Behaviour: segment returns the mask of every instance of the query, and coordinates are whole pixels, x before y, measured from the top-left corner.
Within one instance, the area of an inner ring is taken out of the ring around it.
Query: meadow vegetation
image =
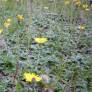
[[[92,92],[92,1],[90,0],[0,0],[0,92]]]

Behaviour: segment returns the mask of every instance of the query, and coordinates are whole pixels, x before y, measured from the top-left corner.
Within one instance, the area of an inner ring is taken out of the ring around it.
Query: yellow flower
[[[3,31],[3,30],[1,27],[0,31],[0,35]]]
[[[31,82],[35,80],[36,82],[37,80],[37,82],[42,80],[42,78],[38,75],[37,75],[34,73],[24,73],[24,77],[27,82]]]
[[[6,22],[11,23],[12,20],[9,18],[6,20]]]
[[[77,27],[81,30],[83,30],[87,27],[84,25],[79,25],[79,27]]]
[[[83,4],[83,8],[85,9],[88,8],[88,4]]]
[[[65,5],[69,5],[70,3],[70,1],[68,0],[66,0],[64,1]]]
[[[3,0],[6,2],[7,2],[7,0]]]
[[[24,20],[24,16],[22,15],[17,15],[18,22],[19,21],[23,21]]]
[[[11,24],[12,23],[5,22],[4,21],[4,25],[7,29]]]
[[[39,38],[34,38],[35,42],[39,43],[40,44],[45,43],[49,40],[47,38],[43,37],[37,37]]]
[[[90,10],[88,4],[83,4],[83,6],[81,6],[85,9],[83,10],[89,11]]]
[[[79,1],[75,3],[76,5],[80,6],[81,4],[81,2]]]
[[[13,21],[9,18],[4,22],[4,26],[7,28],[11,25],[11,21]]]
[[[81,5],[81,1],[79,0],[73,0],[73,1],[75,5],[80,6]]]
[[[44,9],[48,10],[50,8],[48,7],[44,7]]]
[[[84,10],[88,11],[91,9],[87,8]]]

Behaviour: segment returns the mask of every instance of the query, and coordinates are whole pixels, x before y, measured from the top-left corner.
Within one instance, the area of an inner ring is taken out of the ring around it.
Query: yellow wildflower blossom
[[[3,31],[3,30],[1,27],[0,31],[0,35]]]
[[[19,21],[23,21],[24,20],[24,16],[22,15],[17,15],[18,22]]]
[[[11,19],[9,18],[5,21],[9,23],[11,22]]]
[[[11,25],[11,21],[13,21],[9,18],[4,22],[4,26],[7,28]]]
[[[45,43],[49,40],[47,38],[43,37],[37,37],[39,38],[34,38],[35,42],[39,43],[40,44]]]
[[[7,0],[3,0],[6,2],[7,2]]]
[[[69,5],[70,3],[70,1],[69,0],[65,0],[64,3],[65,5]]]
[[[24,73],[24,77],[27,82],[31,82],[35,80],[36,82],[37,80],[37,82],[42,80],[42,78],[38,75],[37,75],[34,73]]]
[[[11,24],[12,23],[5,22],[4,25],[7,29]]]
[[[79,0],[73,0],[73,1],[75,5],[80,6],[81,5],[81,1]]]
[[[90,10],[88,4],[83,4],[83,6],[82,6],[84,10],[89,11]]]
[[[48,7],[44,7],[44,9],[48,10],[50,8]]]
[[[88,8],[88,4],[83,4],[83,8],[85,9]]]
[[[79,27],[77,27],[81,30],[83,30],[87,27],[84,25],[79,25]]]
[[[91,9],[87,8],[84,10],[88,11]]]

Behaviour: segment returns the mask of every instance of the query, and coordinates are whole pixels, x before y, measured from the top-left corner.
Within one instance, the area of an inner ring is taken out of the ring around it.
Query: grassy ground
[[[91,4],[92,2],[88,2],[88,0],[0,0],[0,92],[91,92],[92,90],[92,22],[92,8]]]

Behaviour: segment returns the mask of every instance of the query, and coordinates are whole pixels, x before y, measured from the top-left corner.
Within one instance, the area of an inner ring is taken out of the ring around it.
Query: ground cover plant
[[[90,0],[0,0],[0,92],[92,92],[92,1]]]

